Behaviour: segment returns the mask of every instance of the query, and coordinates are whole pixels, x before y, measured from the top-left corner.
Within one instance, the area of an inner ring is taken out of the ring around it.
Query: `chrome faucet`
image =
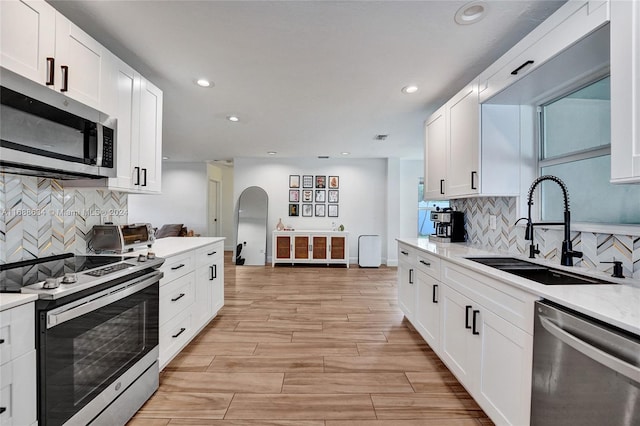
[[[535,225],[564,225],[564,239],[562,245],[561,260],[561,264],[565,266],[573,266],[573,257],[581,258],[584,253],[572,249],[572,244],[570,234],[570,216],[568,191],[564,182],[558,177],[550,175],[545,175],[534,180],[528,192],[528,217],[519,219],[516,222],[526,218],[527,222],[525,233],[525,240],[531,241],[529,248],[529,258],[535,258],[535,255],[540,253],[538,246],[533,244],[534,230]],[[546,180],[550,180],[558,184],[562,190],[564,202],[564,222],[545,222],[533,223],[531,217],[531,208],[533,204],[533,193],[535,189],[541,182]]]

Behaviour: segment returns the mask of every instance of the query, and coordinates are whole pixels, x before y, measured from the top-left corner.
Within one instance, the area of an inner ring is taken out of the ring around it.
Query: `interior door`
[[[220,182],[210,179],[208,183],[208,232],[210,237],[219,236],[220,234],[220,225],[218,220],[220,212],[219,194],[220,188]]]

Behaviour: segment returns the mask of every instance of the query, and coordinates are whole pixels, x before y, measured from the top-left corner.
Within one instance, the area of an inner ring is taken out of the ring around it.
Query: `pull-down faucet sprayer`
[[[565,266],[573,266],[573,257],[582,258],[583,252],[573,250],[570,233],[570,216],[568,191],[564,182],[558,177],[550,175],[545,175],[534,180],[528,192],[528,212],[527,223],[525,233],[525,239],[531,241],[529,249],[529,258],[535,258],[535,255],[540,253],[539,249],[533,244],[534,230],[534,225],[564,225],[564,239],[562,245],[561,260],[561,264]],[[533,202],[533,192],[538,185],[545,180],[549,180],[558,184],[562,190],[564,203],[564,222],[545,222],[533,223],[531,217],[531,213]]]

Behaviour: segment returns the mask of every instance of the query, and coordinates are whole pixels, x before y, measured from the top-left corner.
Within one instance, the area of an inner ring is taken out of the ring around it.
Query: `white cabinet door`
[[[440,333],[441,348],[440,355],[442,360],[464,386],[469,390],[473,388],[474,368],[474,342],[472,338],[472,329],[473,303],[468,298],[444,284],[442,290],[441,322]]]
[[[163,97],[162,91],[148,81],[141,78],[140,103],[139,144],[139,169],[140,177],[139,184],[136,188],[143,192],[152,192],[159,193],[161,188],[162,146],[162,119]]]
[[[473,380],[474,384],[473,396],[496,424],[529,425],[530,409],[533,337],[522,330],[487,309],[477,306],[473,307],[479,311],[475,316],[478,335],[473,335],[474,344],[473,358],[477,365],[477,371]]]
[[[0,366],[0,407],[5,409],[0,415],[0,424],[9,426],[11,425],[15,426],[30,425],[36,421],[37,413],[36,403],[37,399],[36,388],[36,352],[33,348],[32,350],[13,360]]]
[[[611,55],[611,183],[625,183],[640,182],[640,41],[640,2],[636,1],[611,1],[610,49]]]
[[[41,84],[48,82],[53,83],[50,73],[55,71],[55,24],[56,14],[55,9],[43,1],[22,0],[0,1],[0,65],[5,68]]]
[[[449,145],[447,179],[447,196],[451,197],[476,194],[479,192],[479,164],[480,128],[479,124],[480,110],[478,95],[477,83],[473,82],[453,97],[446,105],[449,123],[447,127],[449,132]]]
[[[107,91],[114,89],[108,85],[112,80],[109,72],[111,68],[109,63],[111,56],[109,51],[62,15],[58,13],[56,17],[56,88],[68,96],[94,108],[98,110],[103,110],[103,104]]]
[[[415,305],[415,286],[414,288],[415,271],[414,266],[412,261],[413,253],[400,245],[398,257],[399,261],[398,268],[398,303],[406,318],[413,323],[414,319]]]
[[[438,293],[441,285],[436,279],[417,269],[415,282],[416,290],[416,296],[415,327],[432,349],[437,352],[439,351],[440,321],[440,306],[438,300]]]
[[[445,107],[441,107],[425,122],[425,158],[424,162],[425,170],[424,194],[423,198],[426,200],[436,200],[441,199],[445,196],[447,183],[446,179],[447,149],[447,126],[445,112]]]

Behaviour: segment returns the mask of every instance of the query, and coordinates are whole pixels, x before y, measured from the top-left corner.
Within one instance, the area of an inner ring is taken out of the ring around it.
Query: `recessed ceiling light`
[[[167,160],[171,157],[165,156],[163,156],[162,158],[163,160]]]
[[[414,93],[418,91],[418,87],[414,85],[409,85],[411,86],[406,86],[401,89],[402,92],[406,94],[410,94]]]
[[[278,153],[274,151],[270,151],[266,153],[271,156],[272,156],[277,154]]]
[[[209,80],[205,79],[198,79],[195,83],[201,87],[202,87],[206,88],[212,86],[212,84]]]
[[[483,1],[474,1],[462,6],[456,13],[454,18],[455,22],[461,25],[466,25],[475,23],[483,19],[486,14],[488,8],[487,4]]]
[[[239,117],[232,115],[233,116],[228,116],[227,118],[228,120],[233,122],[237,122],[239,121]]]
[[[345,156],[350,155],[350,152],[342,152],[341,155]]]

